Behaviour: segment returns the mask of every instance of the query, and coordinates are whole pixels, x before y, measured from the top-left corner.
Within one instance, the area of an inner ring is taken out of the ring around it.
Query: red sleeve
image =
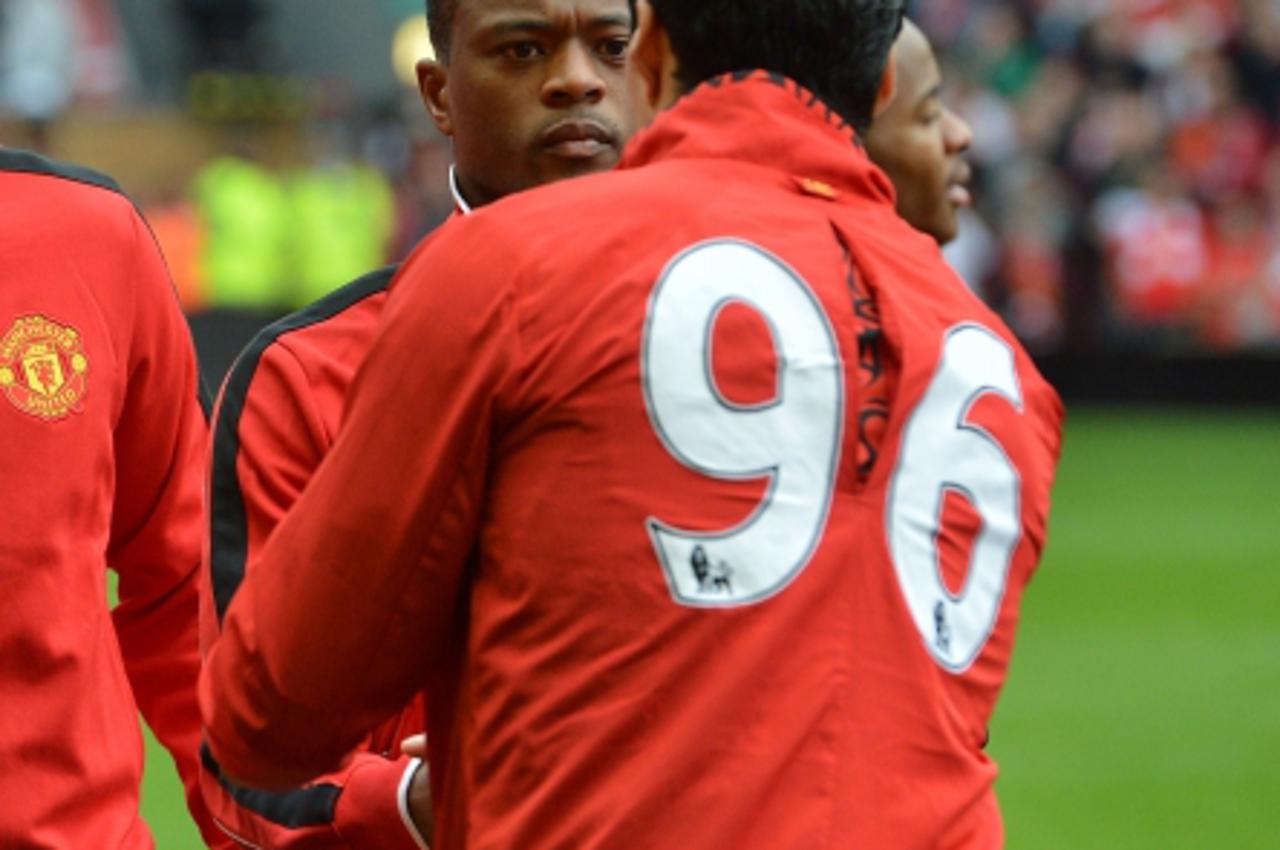
[[[159,252],[141,219],[135,218],[133,260],[126,273],[133,279],[133,325],[127,354],[126,397],[114,433],[116,480],[108,563],[119,575],[119,604],[112,613],[129,680],[141,713],[162,744],[170,751],[184,784],[189,807],[207,842],[226,841],[215,828],[198,790],[199,713],[195,690],[200,661],[197,633],[197,585],[202,543],[202,458],[208,430],[198,396],[199,390],[193,345]]]
[[[224,383],[214,427],[210,496],[210,576],[202,606],[202,642],[206,651],[217,641],[220,617],[236,593],[250,564],[254,565],[266,539],[307,484],[330,444],[329,423],[337,414],[321,410],[309,376],[274,327],[267,330],[242,356]],[[206,800],[223,828],[245,844],[266,848],[331,848],[417,850],[425,845],[402,817],[399,803],[403,782],[417,764],[408,758],[390,759],[372,750],[372,743],[367,736],[344,769],[283,792],[263,792],[240,787],[226,778],[211,754],[205,753],[202,782]],[[407,718],[415,730],[423,727],[420,706],[416,718]]]
[[[465,562],[474,542],[495,410],[515,361],[516,339],[512,289],[485,270],[503,269],[503,235],[470,225],[460,221],[456,239],[438,240],[403,272],[389,304],[384,326],[353,387],[345,421],[334,447],[298,503],[281,524],[233,602],[202,679],[201,700],[211,749],[230,774],[266,787],[285,787],[336,766],[367,730],[401,707],[443,664]],[[428,272],[431,280],[415,280],[418,271]]]

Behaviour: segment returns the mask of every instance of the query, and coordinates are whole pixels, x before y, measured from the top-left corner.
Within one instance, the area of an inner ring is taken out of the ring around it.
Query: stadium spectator
[[[613,165],[633,124],[623,66],[633,18],[627,0],[579,0],[536,7],[513,0],[435,2],[430,6],[438,60],[421,65],[422,94],[435,121],[452,140],[457,164],[457,209],[464,213],[500,194]],[[255,573],[261,547],[329,450],[339,425],[347,390],[374,336],[395,269],[389,268],[368,276],[265,329],[240,358],[224,384],[215,416],[211,501],[210,591],[203,606],[205,646],[215,643],[221,618],[246,572]],[[417,760],[393,757],[401,737],[424,728],[424,702],[418,696],[367,736],[345,769],[283,794],[246,790],[220,776],[215,760],[206,761],[205,794],[222,823],[247,845],[295,850],[312,847],[415,848],[430,831],[424,805],[418,827],[406,822],[407,799],[428,799],[427,773]],[[413,282],[414,286],[452,286],[446,270],[438,278]],[[512,30],[508,22],[515,14],[524,25]]]
[[[201,693],[211,748],[233,775],[280,786],[335,764],[368,727],[427,684],[439,846],[555,848],[1000,846],[1002,833],[984,732],[1009,660],[1018,601],[1040,552],[1062,408],[1006,328],[944,267],[936,244],[897,217],[888,185],[855,138],[893,93],[886,62],[903,10],[893,0],[661,0],[642,4],[632,57],[659,118],[633,141],[619,170],[521,194],[450,224],[407,263],[332,450],[239,589],[203,677]],[[903,428],[863,446],[862,410],[883,394]]]
[[[18,151],[0,150],[0,379],[0,583],[4,599],[0,630],[0,847],[13,848],[152,850],[154,842],[138,811],[143,746],[138,711],[172,755],[187,788],[188,804],[210,846],[225,846],[197,790],[199,719],[194,690],[200,657],[197,642],[197,588],[202,541],[201,492],[206,432],[192,343],[159,252],[144,222],[109,178]],[[108,569],[118,575],[119,605],[109,611],[105,589]]]
[[[235,150],[209,161],[197,176],[192,192],[201,218],[203,238],[202,275],[207,284],[211,307],[278,316],[286,308],[293,275],[289,263],[290,211],[283,178],[251,153],[251,144],[243,137]]]
[[[48,125],[63,113],[72,100],[75,82],[75,56],[77,45],[74,10],[70,0],[8,0],[0,6],[0,111],[8,111],[18,116],[26,123],[33,145],[47,146]]]
[[[287,180],[291,261],[296,281],[289,305],[293,309],[308,305],[364,273],[385,264],[396,224],[393,192],[382,172],[351,157],[343,129],[332,126],[313,130],[313,162]]]
[[[1147,167],[1136,188],[1120,187],[1109,190],[1097,204],[1097,227],[1109,256],[1114,294],[1121,309],[1144,325],[1156,325],[1184,316],[1195,298],[1197,288],[1207,269],[1207,251],[1205,225],[1200,208],[1185,196],[1173,170],[1158,164]]]

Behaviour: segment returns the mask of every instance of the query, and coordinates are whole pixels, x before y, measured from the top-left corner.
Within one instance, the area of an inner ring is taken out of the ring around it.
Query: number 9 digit
[[[829,512],[843,429],[843,372],[838,346],[827,316],[808,285],[779,259],[752,244],[720,239],[698,245],[681,254],[668,267],[652,293],[642,344],[642,378],[647,408],[654,429],[669,452],[685,466],[709,477],[725,480],[769,478],[766,494],[752,514],[733,528],[717,531],[682,530],[651,516],[646,524],[673,597],[681,604],[704,607],[745,605],[763,600],[783,590],[808,563],[822,535]],[[757,312],[769,328],[777,358],[776,397],[763,405],[741,406],[725,399],[716,386],[711,360],[712,338],[717,316],[729,304],[742,304]]]

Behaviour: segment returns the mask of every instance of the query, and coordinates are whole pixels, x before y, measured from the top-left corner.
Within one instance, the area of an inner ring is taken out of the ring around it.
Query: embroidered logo
[[[0,340],[0,389],[12,404],[25,413],[46,421],[55,421],[83,410],[83,402],[87,389],[88,360],[83,350],[81,335],[75,328],[61,325],[47,317],[37,315],[18,318]]]
[[[803,193],[827,200],[836,200],[840,195],[839,191],[829,184],[823,181],[811,178],[797,177],[795,180],[798,187]]]

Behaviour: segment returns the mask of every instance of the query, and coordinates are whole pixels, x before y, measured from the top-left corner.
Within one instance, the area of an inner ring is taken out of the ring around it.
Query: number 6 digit
[[[681,530],[652,517],[647,521],[650,536],[674,598],[682,604],[707,607],[744,605],[760,601],[780,592],[804,568],[819,542],[829,512],[843,428],[843,372],[835,336],[825,313],[807,284],[780,260],[754,245],[724,239],[697,245],[673,260],[651,296],[642,345],[642,381],[651,424],[669,452],[684,465],[709,477],[732,480],[769,477],[767,492],[755,511],[737,526],[721,531]],[[777,357],[777,395],[764,405],[744,406],[727,401],[717,389],[711,363],[711,343],[717,315],[732,302],[754,309],[768,325]]]
[[[1009,564],[1020,536],[1020,477],[996,438],[968,420],[973,406],[987,393],[1002,396],[1020,410],[1023,403],[1011,348],[988,329],[965,324],[948,332],[937,373],[906,427],[888,503],[888,531],[897,577],[914,621],[936,662],[957,674],[967,669],[983,648],[994,627],[1004,593]],[[945,496],[950,490],[965,497],[982,517],[982,528],[974,542],[966,583],[958,595],[950,593],[941,575],[937,545]]]

